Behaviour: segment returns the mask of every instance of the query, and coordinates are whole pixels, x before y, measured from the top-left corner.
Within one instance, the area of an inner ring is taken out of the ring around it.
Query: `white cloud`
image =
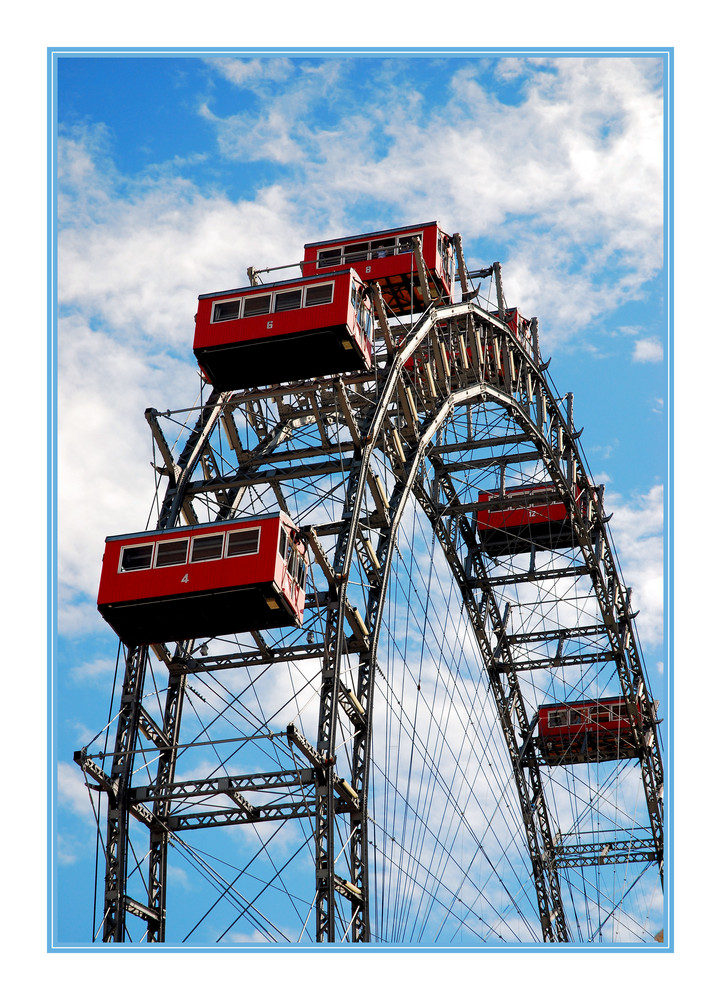
[[[664,353],[662,344],[655,338],[644,338],[636,341],[634,345],[633,361],[644,363],[648,362],[655,363],[663,361]]]
[[[193,187],[175,180],[141,185],[133,198],[125,199],[118,193],[106,201],[101,198],[92,218],[86,221],[79,206],[79,220],[65,225],[59,234],[59,302],[62,308],[82,313],[86,319],[122,335],[123,343],[143,351],[150,347],[180,350],[192,364],[192,343],[197,297],[201,292],[247,284],[248,265],[285,264],[301,258],[303,241],[289,193],[271,187],[260,193],[256,201],[232,203],[223,196],[206,197]],[[74,206],[88,195],[72,191],[70,201]]]
[[[531,74],[528,61],[490,60],[447,60],[450,100],[432,108],[406,84],[403,62],[381,68],[383,84],[373,92],[350,80],[341,60],[327,60],[337,84],[330,115],[316,121],[307,111],[319,98],[301,69],[285,78],[284,86],[255,111],[214,118],[223,153],[247,161],[262,158],[294,167],[291,182],[313,216],[326,219],[318,239],[342,229],[344,217],[365,201],[386,219],[439,218],[449,229],[462,231],[467,248],[478,242],[503,241],[508,247],[505,262],[508,295],[530,314],[544,316],[552,339],[563,340],[623,301],[640,296],[644,283],[658,271],[662,263],[663,115],[659,89],[659,63],[650,59],[588,59],[534,60]],[[484,74],[491,65],[499,76],[525,75],[521,100],[515,105],[502,104],[486,86]]]
[[[595,460],[599,460],[606,461],[611,458],[621,442],[616,437],[612,441],[605,445],[593,445],[589,449]],[[597,477],[597,481],[605,481],[598,477]]]
[[[660,644],[663,639],[664,607],[664,565],[663,561],[664,501],[664,491],[662,485],[656,485],[644,494],[637,494],[628,502],[612,494],[607,495],[605,503],[606,509],[614,513],[609,526],[617,549],[625,583],[633,589],[632,608],[640,612],[636,622],[642,644],[650,646]]]
[[[225,936],[224,940],[231,944],[266,944],[269,938],[258,929],[249,933],[232,933]]]
[[[260,95],[259,113],[222,117],[206,109],[228,156],[276,158],[293,167],[293,177],[259,189],[254,196],[234,201],[172,174],[136,179],[120,176],[111,157],[109,131],[103,126],[66,131],[60,139],[59,328],[59,567],[64,596],[60,622],[74,634],[101,623],[83,602],[95,598],[105,535],[145,528],[154,487],[150,434],[142,415],[145,408],[192,405],[199,389],[191,345],[198,292],[246,284],[246,266],[274,266],[300,259],[303,241],[344,230],[365,199],[374,220],[438,218],[480,252],[495,239],[510,245],[503,272],[507,298],[541,317],[543,352],[626,297],[635,296],[660,262],[661,124],[655,61],[577,59],[526,61],[495,60],[495,73],[523,80],[524,89],[516,106],[501,105],[482,82],[490,63],[447,61],[451,97],[446,107],[428,110],[422,95],[401,87],[403,65],[389,59],[380,64],[385,86],[350,99],[348,66],[344,60],[208,60],[223,77]],[[655,361],[656,340],[637,340],[635,358]],[[325,100],[332,112],[317,119],[307,111]],[[621,262],[625,280],[619,287],[611,270]],[[611,268],[608,282],[599,278],[605,267]]]
[[[84,662],[75,666],[70,669],[69,675],[73,682],[85,684],[89,682],[94,684],[99,683],[107,687],[109,678],[111,678],[116,668],[116,664],[114,660],[108,658],[100,657],[88,662]]]
[[[57,849],[56,855],[58,863],[63,866],[71,866],[83,855],[78,850],[78,846],[74,838],[62,835],[58,835],[56,842]]]
[[[105,536],[145,528],[154,486],[150,432],[142,413],[148,405],[168,406],[175,390],[190,403],[199,383],[191,367],[175,360],[134,350],[118,336],[95,330],[76,315],[59,324],[58,483],[58,558],[59,580],[64,592],[96,597]]]
[[[88,791],[82,771],[77,765],[60,761],[57,765],[57,776],[58,804],[61,809],[68,809],[86,821],[94,825],[92,811],[89,806]]]
[[[299,123],[289,121],[285,113],[278,109],[270,109],[261,118],[246,114],[236,114],[227,119],[216,117],[205,104],[200,112],[206,119],[217,127],[219,147],[224,156],[246,160],[266,160],[283,164],[290,164],[302,158],[303,152],[299,139],[298,130],[302,128]]]
[[[59,238],[58,405],[58,562],[61,597],[58,626],[67,635],[103,627],[93,606],[99,578],[105,536],[140,529],[154,522],[149,506],[155,489],[150,431],[143,415],[145,409],[195,405],[200,383],[191,349],[198,292],[247,284],[246,266],[276,265],[301,256],[301,228],[290,221],[295,211],[280,188],[268,188],[253,202],[232,203],[221,196],[207,197],[175,178],[134,184],[127,197],[106,157],[107,137],[103,129],[77,131],[61,140],[59,154],[64,190]]]
[[[236,58],[212,58],[207,62],[228,81],[239,87],[252,89],[268,81],[281,81],[288,78],[292,71],[292,65],[290,60],[286,58],[254,58],[250,59]]]

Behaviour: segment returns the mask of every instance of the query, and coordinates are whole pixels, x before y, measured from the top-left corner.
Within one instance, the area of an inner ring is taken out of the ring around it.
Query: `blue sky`
[[[603,413],[603,421],[588,422],[594,448],[617,450],[602,470],[620,490],[653,485],[664,457],[666,298],[662,239],[663,157],[662,63],[658,58],[515,59],[492,55],[473,59],[422,55],[385,58],[369,54],[363,57],[138,58],[59,58],[58,69],[59,150],[65,164],[68,221],[60,210],[60,245],[68,278],[68,295],[60,301],[69,315],[85,314],[92,299],[98,321],[123,297],[125,311],[143,306],[127,256],[143,267],[138,243],[161,249],[179,239],[159,279],[178,326],[169,339],[154,321],[163,349],[188,359],[188,338],[180,326],[191,314],[180,297],[194,280],[199,291],[238,282],[248,263],[277,265],[299,259],[304,241],[433,218],[463,235],[467,257],[478,264],[500,258],[509,301],[540,318],[545,352],[554,356],[554,377],[561,390],[573,389],[582,425],[586,414]],[[95,260],[90,281],[76,250],[89,236],[112,270]],[[631,420],[644,444],[615,445]]]
[[[120,57],[61,53],[57,60],[58,463],[58,640],[55,729],[60,804],[57,810],[58,940],[87,941],[92,878],[87,855],[92,836],[87,796],[71,754],[104,724],[117,643],[94,609],[104,536],[145,527],[154,488],[143,410],[191,404],[198,387],[191,349],[196,295],[244,283],[247,265],[275,266],[300,260],[304,242],[437,219],[448,232],[460,232],[470,267],[502,261],[506,299],[526,316],[539,316],[542,351],[560,395],[574,392],[575,419],[592,474],[604,484],[624,577],[634,591],[646,661],[656,697],[664,698],[663,507],[668,485],[668,339],[667,260],[664,254],[664,62],[657,54],[563,57],[542,51],[515,56],[481,52],[358,53],[335,56],[304,53]]]

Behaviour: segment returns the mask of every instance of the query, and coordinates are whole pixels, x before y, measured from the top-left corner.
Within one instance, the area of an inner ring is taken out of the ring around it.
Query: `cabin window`
[[[259,544],[260,528],[250,528],[231,532],[228,533],[228,542],[226,555],[230,557],[254,554],[259,551]]]
[[[267,293],[266,295],[252,296],[245,299],[244,304],[244,317],[261,315],[269,313],[271,309],[271,296]]]
[[[358,242],[341,247],[337,247],[318,251],[317,264],[319,268],[335,267],[348,263],[411,252],[413,248],[413,240],[415,236],[422,237],[421,233],[415,234],[405,234],[401,236],[388,236],[369,241]]]
[[[319,251],[318,256],[318,266],[323,267],[338,266],[341,262],[341,249],[340,247],[329,250]]]
[[[123,547],[121,554],[121,571],[124,572],[151,568],[153,550],[154,546],[151,542],[150,544],[146,544]]]
[[[155,563],[155,567],[164,567],[183,564],[187,561],[188,539],[176,539],[158,543],[157,547]]]
[[[395,249],[395,240],[392,238],[387,238],[371,241],[370,245],[372,257],[381,258],[394,255]]]
[[[222,558],[224,537],[221,533],[213,535],[204,535],[196,536],[192,541],[190,562],[194,563],[213,560]]]
[[[607,706],[601,705],[594,705],[585,710],[585,714],[591,722],[608,721],[608,710]]]
[[[285,529],[282,526],[280,531],[279,546],[279,552],[281,556],[284,560],[286,559],[287,537]]]
[[[569,725],[579,725],[589,720],[587,714],[581,711],[572,708],[569,712]]]
[[[367,311],[364,320],[364,330],[366,338],[369,340],[371,339],[373,330],[373,317],[371,311]]]
[[[291,549],[287,559],[288,567],[288,571],[291,577],[291,578],[295,578],[296,573],[297,555],[295,549]]]
[[[229,320],[234,320],[239,318],[240,310],[240,299],[228,302],[224,301],[215,303],[213,313],[212,322],[221,322]]]
[[[609,717],[611,721],[620,721],[626,718],[626,714],[623,706],[619,704],[620,705],[609,706]]]
[[[349,262],[367,259],[368,249],[368,243],[366,242],[348,245],[344,247],[344,253],[345,261]]]
[[[568,712],[564,710],[560,711],[556,710],[557,711],[549,711],[548,716],[548,724],[549,728],[556,728],[564,726],[568,724]]]
[[[325,284],[318,286],[311,286],[307,287],[305,305],[310,306],[331,303],[333,296],[333,284]]]
[[[276,294],[275,305],[275,311],[279,312],[297,309],[301,307],[302,289],[298,288],[285,292],[280,292]]]
[[[318,286],[300,287],[268,294],[247,296],[243,301],[242,316],[246,318],[299,309],[304,306],[311,306],[331,303],[333,299],[333,282]],[[225,320],[237,319],[240,313],[240,300],[229,303],[215,303],[211,322],[221,322]]]
[[[366,308],[365,304],[360,296],[356,308],[356,320],[358,325],[368,339],[370,339],[372,334],[373,319],[371,314]]]

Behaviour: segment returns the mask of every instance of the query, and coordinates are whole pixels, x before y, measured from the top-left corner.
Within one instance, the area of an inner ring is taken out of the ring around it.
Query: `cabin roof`
[[[349,266],[336,271],[306,276],[299,276],[261,284],[245,286],[207,293],[199,294],[198,300],[213,298],[231,295],[242,295],[250,293],[259,293],[285,287],[292,288],[311,283],[319,283],[324,282],[332,278],[354,272],[359,281],[361,280],[354,268]]]
[[[553,491],[557,493],[558,489],[552,480],[546,482],[527,484],[520,486],[509,486],[505,487],[505,493],[501,494],[500,487],[490,491],[479,491],[479,496],[498,497],[512,493],[517,494],[522,494],[540,491]]]
[[[565,709],[589,706],[609,704],[616,704],[624,702],[623,695],[600,698],[594,698],[582,700],[566,701],[558,703],[550,703],[541,705],[538,709],[539,713],[544,710]]]
[[[140,532],[120,534],[106,537],[105,542],[110,542],[140,539],[147,537],[178,535],[184,536],[203,529],[216,528],[220,530],[224,530],[245,525],[252,525],[260,521],[276,519],[280,518],[289,524],[293,523],[283,511],[247,516],[243,518],[222,520],[221,521],[180,526],[162,529],[157,528]]]
[[[407,232],[412,232],[432,226],[438,226],[438,222],[434,220],[433,221],[420,223],[413,225],[392,228],[385,230],[348,236],[327,240],[317,241],[304,244],[304,249],[326,246],[334,246],[351,242],[358,240],[375,238],[393,234],[397,234]]]

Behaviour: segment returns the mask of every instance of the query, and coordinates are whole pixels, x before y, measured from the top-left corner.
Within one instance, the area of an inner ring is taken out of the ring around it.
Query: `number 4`
[[[183,583],[188,583],[189,581],[189,575],[187,572],[182,578],[180,582]]]

